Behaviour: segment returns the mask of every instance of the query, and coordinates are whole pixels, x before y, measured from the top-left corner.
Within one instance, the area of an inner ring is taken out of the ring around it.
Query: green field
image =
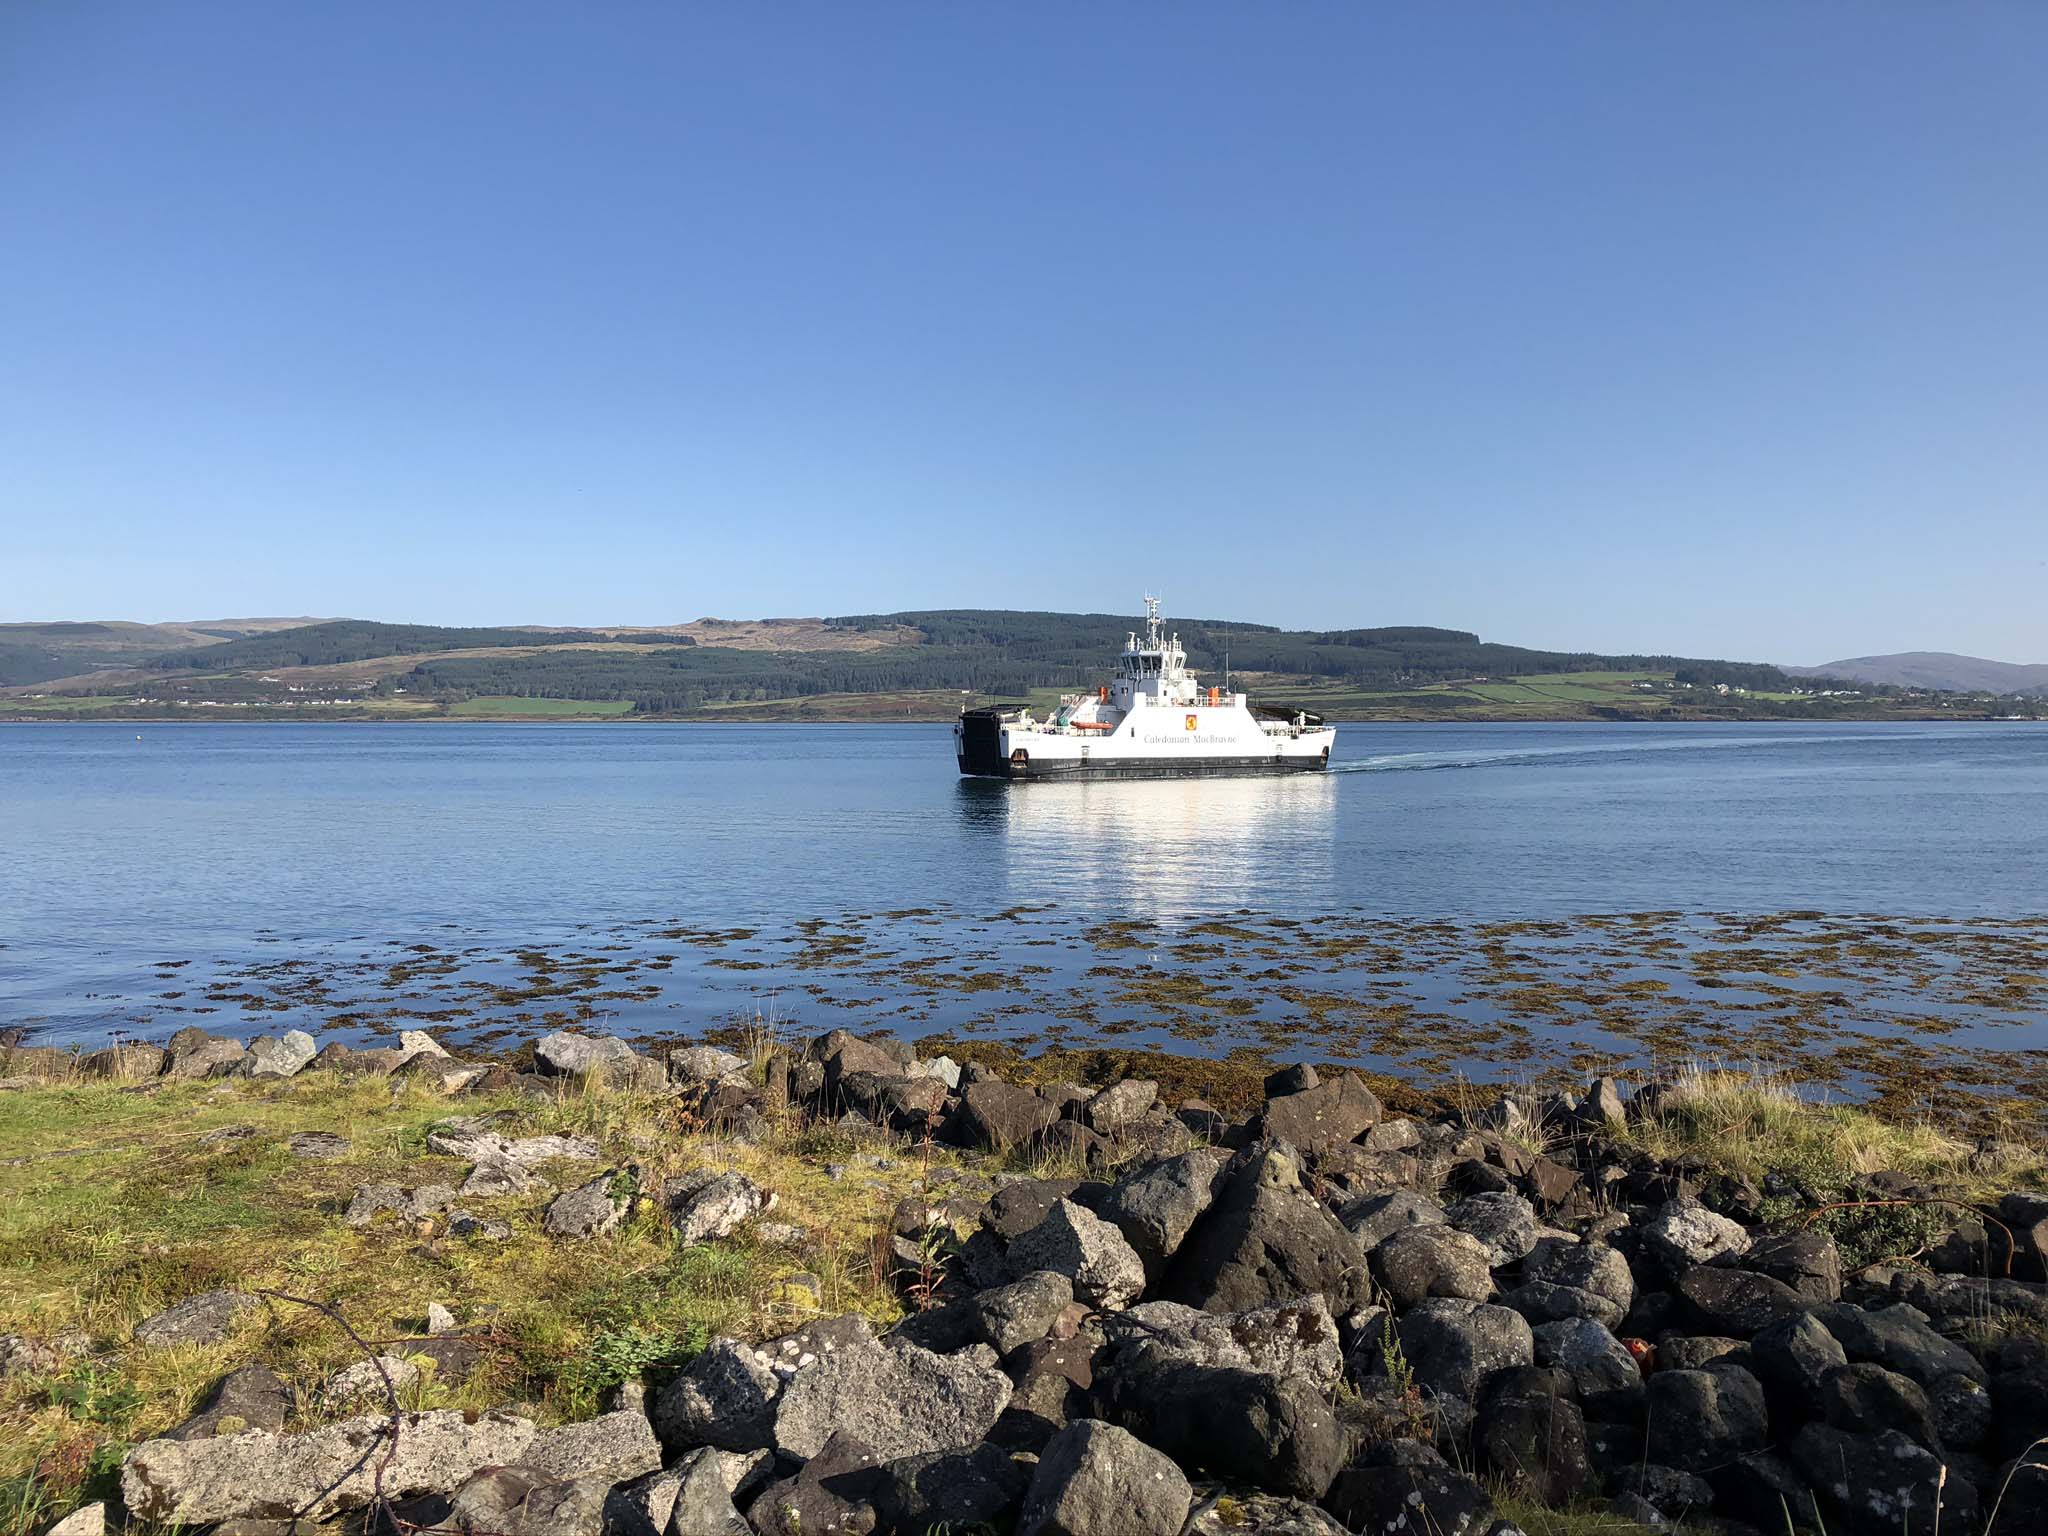
[[[479,696],[450,704],[447,711],[451,716],[473,718],[545,718],[610,717],[627,714],[632,707],[629,700],[583,700],[504,696]]]
[[[1336,720],[1521,719],[1577,719],[1612,710],[1647,718],[1665,714],[1675,703],[1705,703],[1716,695],[1665,691],[1672,674],[1641,671],[1583,671],[1507,679],[1426,683],[1404,688],[1372,689],[1339,680],[1255,678],[1240,681],[1256,703],[1303,708]],[[1057,692],[1042,689],[1031,697],[1034,709],[1057,701]],[[1636,686],[1645,682],[1660,685],[1653,691]]]

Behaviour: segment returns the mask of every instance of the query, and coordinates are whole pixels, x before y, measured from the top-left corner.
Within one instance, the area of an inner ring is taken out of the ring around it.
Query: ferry
[[[1164,632],[1157,598],[1146,595],[1146,632],[1129,634],[1110,681],[1090,694],[1063,695],[1058,708],[1041,721],[1028,709],[964,708],[954,730],[957,763],[962,775],[1014,779],[1162,777],[1291,773],[1326,769],[1336,733],[1318,714],[1252,705],[1244,693],[1203,686],[1186,667],[1186,656],[1177,635]]]

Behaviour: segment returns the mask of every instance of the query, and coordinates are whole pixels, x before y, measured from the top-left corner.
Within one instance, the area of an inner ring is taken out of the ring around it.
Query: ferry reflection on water
[[[963,830],[987,844],[985,858],[1000,863],[1002,879],[990,882],[1013,902],[1074,902],[1084,910],[1157,918],[1220,911],[1271,902],[1276,870],[1305,893],[1332,891],[1337,851],[1337,777],[1315,774],[1290,777],[1073,781],[1021,785],[978,779],[957,780],[955,802]]]

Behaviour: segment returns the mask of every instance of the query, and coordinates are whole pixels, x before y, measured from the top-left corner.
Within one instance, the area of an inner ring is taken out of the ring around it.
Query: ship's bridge
[[[1110,702],[1123,711],[1142,706],[1183,706],[1200,703],[1202,694],[1197,678],[1186,670],[1186,654],[1176,635],[1166,635],[1158,611],[1158,600],[1147,595],[1147,630],[1142,638],[1134,632],[1128,636],[1111,683]]]

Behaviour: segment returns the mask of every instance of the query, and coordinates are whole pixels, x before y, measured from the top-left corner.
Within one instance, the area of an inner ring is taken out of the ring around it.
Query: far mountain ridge
[[[975,698],[1055,708],[1062,693],[1095,686],[1138,621],[1128,614],[950,608],[784,619],[699,619],[667,626],[449,626],[348,619],[300,624],[251,620],[175,625],[106,623],[0,625],[0,688],[9,714],[194,718],[229,710],[303,718],[307,709],[364,718],[614,716],[944,719]],[[1842,666],[1818,670],[1820,682],[1766,664],[1671,655],[1545,650],[1483,640],[1475,631],[1416,625],[1290,631],[1248,622],[1177,616],[1170,622],[1194,670],[1213,686],[1227,679],[1264,700],[1352,718],[1648,719],[1877,717],[1908,707],[1954,719],[1957,711],[1995,712],[1990,701],[1887,684],[1850,682]],[[2015,712],[2009,691],[1995,714]]]
[[[1844,659],[1815,666],[1786,666],[1781,669],[1790,676],[1833,678],[1878,685],[1948,691],[2048,696],[2048,663],[2020,664],[1944,652],[1918,651]]]

